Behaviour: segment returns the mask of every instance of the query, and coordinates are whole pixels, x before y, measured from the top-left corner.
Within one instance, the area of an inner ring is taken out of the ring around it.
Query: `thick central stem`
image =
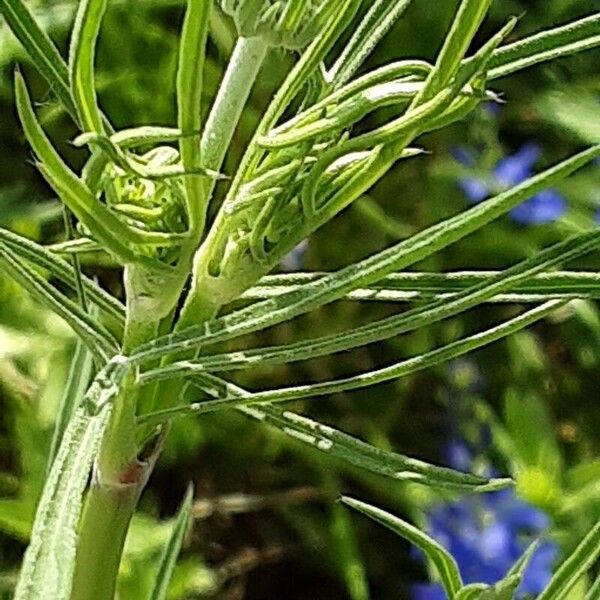
[[[114,598],[116,581],[123,547],[131,518],[135,510],[141,491],[141,486],[133,484],[127,485],[107,485],[95,481],[90,488],[82,518],[82,531],[79,538],[77,561],[71,600],[108,600]]]
[[[113,600],[119,566],[129,525],[141,494],[151,473],[160,450],[160,436],[146,459],[138,456],[140,451],[135,419],[139,403],[156,402],[168,404],[164,390],[158,389],[156,394],[147,394],[148,390],[137,388],[131,379],[125,385],[117,402],[110,427],[104,439],[82,517],[78,545],[78,551],[72,598],[76,600]],[[248,39],[241,38],[237,43],[205,127],[201,143],[203,165],[214,170],[220,169],[239,119],[267,50],[266,44],[258,38]],[[144,274],[133,267],[126,279],[130,284],[127,288],[127,320],[123,351],[128,354],[137,346],[151,340],[156,335],[160,321],[176,302],[178,284],[174,281],[170,282],[170,293],[161,287],[160,282],[144,279]],[[177,328],[214,317],[216,308],[208,295],[197,289],[191,306],[201,310],[184,311]],[[213,194],[214,181],[206,180],[206,198]],[[156,302],[155,310],[149,310],[148,303]],[[175,390],[169,390],[169,397],[178,396]],[[166,296],[174,296],[173,302]],[[195,249],[187,249],[191,254]]]
[[[236,44],[211,111],[207,119],[201,142],[201,154],[203,167],[217,171],[221,169],[236,128],[268,49],[268,45],[259,37],[252,38],[240,38]],[[198,271],[200,264],[196,259],[193,267],[194,271],[190,290],[177,327],[181,329],[204,320],[215,311],[215,305],[207,296],[207,292],[197,284],[205,278]],[[216,181],[207,179],[205,185],[205,196],[211,198]]]

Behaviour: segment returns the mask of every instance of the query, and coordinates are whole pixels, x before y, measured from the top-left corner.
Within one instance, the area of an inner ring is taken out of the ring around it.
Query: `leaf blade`
[[[202,168],[200,148],[200,131],[202,126],[201,111],[200,111],[203,87],[203,67],[212,3],[188,0],[181,36],[177,77],[177,91],[178,125],[183,134],[179,142],[180,153],[184,170],[191,171]],[[203,180],[198,177],[186,177],[184,181],[188,216],[194,237],[199,239],[204,229],[207,200],[205,196]]]
[[[58,292],[43,278],[32,270],[6,245],[0,242],[0,260],[4,265],[7,272],[26,289],[33,296],[66,321],[94,355],[98,359],[105,363],[117,350],[118,344],[109,333],[103,329],[77,304]]]
[[[495,51],[490,62],[489,78],[494,79],[509,75],[533,65],[597,47],[600,43],[600,14],[595,13],[581,19],[541,32],[500,48]]]
[[[588,534],[582,540],[572,554],[567,558],[556,572],[547,586],[538,597],[538,600],[560,600],[567,597],[569,590],[576,584],[578,580],[594,563],[600,555],[600,521],[598,521]]]
[[[31,12],[22,0],[0,0],[0,8],[11,30],[23,46],[40,73],[52,89],[67,112],[77,121],[77,111],[70,91],[68,69],[58,50],[44,30],[39,26]]]
[[[102,117],[98,105],[95,89],[94,66],[96,40],[98,36],[107,4],[107,0],[80,0],[72,33],[71,43],[69,51],[69,78],[71,91],[83,130],[101,133],[103,129]]]
[[[516,187],[451,218],[441,222],[398,244],[282,297],[268,300],[235,312],[200,326],[190,327],[178,333],[165,336],[139,348],[131,358],[140,362],[168,355],[178,350],[194,348],[200,344],[231,339],[236,336],[257,331],[287,320],[343,297],[348,292],[382,278],[392,272],[409,266],[464,237],[503,214],[532,195],[562,179],[600,155],[600,144],[560,163]]]
[[[147,600],[164,600],[167,596],[168,587],[182,545],[192,516],[192,510],[194,494],[192,485],[190,484],[187,490],[183,501],[174,523],[172,531],[168,541],[165,546],[159,562],[158,570],[154,587]]]
[[[87,394],[85,400],[71,419],[63,437],[58,453],[46,481],[36,514],[30,542],[25,554],[15,593],[15,600],[38,600],[45,597],[54,600],[69,600],[75,563],[77,525],[82,507],[82,498],[91,465],[112,411],[112,401],[119,392],[119,386],[126,372],[126,362],[123,357],[116,355],[98,375]]]
[[[431,561],[435,565],[448,598],[452,599],[462,586],[462,579],[455,560],[440,544],[409,523],[381,509],[352,498],[344,496],[340,499],[344,504],[381,524],[407,540],[424,552]]]
[[[80,341],[78,341],[71,362],[67,380],[62,395],[56,417],[47,465],[47,472],[49,472],[60,447],[61,442],[72,416],[77,409],[89,385],[93,369],[93,356]]]
[[[289,363],[347,350],[393,337],[416,329],[455,315],[478,305],[498,292],[510,289],[512,285],[525,280],[531,275],[585,253],[600,245],[600,234],[595,230],[567,239],[504,271],[488,282],[483,282],[467,289],[448,300],[441,299],[409,311],[349,330],[286,345],[231,352],[220,355],[202,356],[198,359],[197,367],[204,370],[221,371],[243,368],[258,364],[278,364],[284,362]],[[174,363],[162,369],[163,374],[177,374],[178,363]],[[193,363],[186,362],[181,366],[184,371],[194,371]]]
[[[76,290],[76,278],[73,266],[57,256],[46,248],[27,238],[23,237],[3,228],[0,228],[0,242],[6,245],[21,258],[47,271],[63,283]],[[92,303],[108,315],[115,319],[121,327],[124,323],[125,312],[124,307],[117,299],[107,293],[92,280],[82,275],[82,282],[86,295]]]
[[[559,301],[550,301],[500,325],[423,354],[381,369],[364,373],[343,379],[252,393],[249,397],[241,398],[235,395],[226,396],[217,400],[211,400],[172,408],[140,416],[138,420],[142,423],[163,423],[171,418],[195,414],[201,414],[229,408],[236,408],[243,405],[258,404],[270,402],[282,402],[358,389],[391,380],[456,357],[516,332],[549,314],[563,303]],[[190,362],[189,374],[193,374],[197,366]],[[200,376],[204,376],[204,371],[200,366]]]

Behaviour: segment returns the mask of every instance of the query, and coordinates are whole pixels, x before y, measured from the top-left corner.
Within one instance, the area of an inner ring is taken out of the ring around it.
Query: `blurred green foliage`
[[[122,569],[120,598],[139,598],[152,585],[152,572],[189,478],[194,480],[198,500],[192,528],[170,592],[169,598],[339,598],[387,600],[407,597],[407,584],[425,577],[420,563],[409,557],[408,546],[374,524],[353,519],[333,500],[342,492],[363,495],[393,511],[419,519],[421,511],[438,499],[433,492],[414,485],[384,481],[338,464],[231,413],[176,422],[164,454],[142,500],[143,515],[135,518]],[[600,364],[600,313],[598,303],[579,301],[528,331],[475,353],[458,370],[440,366],[375,388],[312,402],[312,415],[382,447],[440,463],[453,416],[462,412],[490,426],[497,469],[517,472],[519,494],[551,515],[555,538],[567,553],[600,515],[600,412],[597,407]],[[600,141],[598,55],[595,50],[495,82],[506,102],[496,116],[483,107],[470,119],[421,140],[429,155],[400,165],[372,191],[370,198],[347,210],[312,237],[304,258],[306,269],[335,269],[462,209],[468,204],[455,183],[463,169],[451,156],[453,146],[482,147],[488,166],[530,140],[540,145],[545,165],[559,160],[584,143]],[[75,340],[66,325],[34,303],[14,284],[0,276],[0,595],[12,586],[42,483],[55,413]],[[182,2],[177,0],[138,0],[134,3],[113,0],[101,34],[98,86],[102,104],[115,125],[173,124],[177,37]],[[2,23],[0,27],[0,224],[47,243],[62,240],[62,212],[33,168],[14,116],[11,82],[14,61],[23,64],[34,87],[45,88]],[[524,228],[505,218],[415,267],[423,270],[490,269],[503,267],[568,234],[590,226],[600,205],[600,172],[588,169],[560,187],[570,209],[556,224]],[[420,331],[350,353],[288,366],[257,368],[239,378],[247,386],[333,378],[420,352],[515,313],[511,305],[491,305]],[[399,57],[430,57],[453,13],[456,2],[415,2],[369,60],[372,67]],[[599,3],[586,0],[497,0],[481,35],[486,36],[513,14],[522,14],[515,38],[586,14]],[[286,343],[303,334],[330,332],[394,310],[394,306],[341,302],[270,330],[268,343]],[[245,113],[225,170],[231,173],[264,105],[290,63],[290,55],[278,50],[268,58]],[[233,41],[231,23],[219,14],[213,19],[207,71],[209,97],[215,93]],[[40,0],[31,4],[63,51],[74,10],[73,2]],[[41,113],[54,140],[70,140],[75,130],[56,105],[48,102]],[[118,271],[91,263],[85,270],[118,296],[122,292]],[[81,153],[67,144],[62,149],[74,165],[82,161]],[[583,259],[577,267],[598,270],[598,256]],[[475,392],[469,382],[475,376],[480,382]]]

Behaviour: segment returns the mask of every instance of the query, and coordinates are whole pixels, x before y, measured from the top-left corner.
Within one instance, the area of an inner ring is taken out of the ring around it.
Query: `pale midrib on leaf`
[[[262,302],[207,323],[200,327],[192,327],[177,334],[165,336],[139,348],[132,358],[135,362],[139,362],[167,355],[179,350],[195,348],[203,344],[231,339],[240,335],[254,332],[290,319],[343,297],[346,293],[376,281],[396,270],[405,268],[446,247],[485,225],[539,191],[554,184],[600,155],[600,145],[582,152],[536,176],[517,187],[501,194],[447,220],[437,224],[390,248],[332,274],[289,294]]]
[[[253,404],[283,402],[326,395],[359,389],[393,380],[455,358],[510,335],[545,317],[565,303],[557,300],[546,303],[492,328],[457,341],[424,354],[410,358],[387,367],[342,379],[313,384],[309,384],[252,393],[242,399],[235,395],[172,408],[140,416],[138,422],[148,424],[163,423],[173,418],[206,413]],[[189,374],[194,375],[195,365],[190,363]],[[199,368],[199,378],[204,377],[204,371]]]

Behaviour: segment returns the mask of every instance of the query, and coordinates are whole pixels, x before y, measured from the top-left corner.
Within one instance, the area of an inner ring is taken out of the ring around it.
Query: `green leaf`
[[[87,300],[83,283],[83,277],[80,259],[77,254],[72,254],[70,258],[75,280],[75,288],[79,305],[86,312],[88,312],[88,307]],[[74,237],[74,231],[72,215],[68,209],[63,203],[63,219],[67,240],[72,240]]]
[[[358,511],[386,527],[407,540],[426,554],[428,558],[436,568],[445,591],[449,599],[453,599],[462,586],[462,581],[458,567],[454,559],[440,544],[411,524],[381,509],[355,499],[347,497],[342,497],[341,501],[348,506]]]
[[[457,73],[461,61],[465,55],[491,4],[491,0],[462,0],[450,30],[445,38],[444,44],[437,58],[434,68],[428,77],[422,90],[415,100],[414,105],[421,104],[431,99],[445,87]]]
[[[455,600],[514,600],[520,581],[517,576],[512,575],[507,577],[501,581],[491,586],[483,584],[473,584],[463,587],[455,597]]]
[[[73,266],[57,256],[42,246],[24,237],[20,236],[0,227],[0,242],[8,247],[21,258],[47,271],[63,283],[68,285],[71,289],[76,290],[76,278]],[[112,317],[121,327],[124,323],[125,313],[124,306],[115,298],[106,292],[92,280],[82,275],[82,282],[87,298],[101,310]]]
[[[139,417],[140,423],[162,423],[172,418],[195,414],[201,414],[249,404],[259,404],[267,402],[285,402],[298,399],[325,395],[363,388],[395,379],[436,364],[450,360],[482,346],[503,338],[525,327],[546,316],[564,303],[560,301],[551,301],[486,331],[470,336],[429,352],[378,370],[371,371],[343,379],[252,393],[242,399],[235,395],[230,395],[214,400],[210,400],[151,413]],[[201,363],[178,363],[179,372],[204,377],[205,370]],[[150,377],[141,375],[140,382],[146,383],[151,380],[164,378],[161,370],[157,369]]]
[[[23,46],[30,57],[33,63],[49,85],[69,114],[77,121],[77,111],[70,90],[68,68],[52,41],[43,29],[38,25],[29,9],[22,0],[0,0],[0,8],[10,28]]]
[[[127,371],[125,357],[117,356],[98,374],[81,405],[75,412],[66,429],[58,452],[47,479],[38,507],[29,546],[25,554],[15,593],[15,600],[38,600],[49,598],[56,600],[69,600],[75,563],[77,528],[82,507],[82,496],[87,483],[91,465],[112,411],[112,402],[119,392],[119,386]]]
[[[0,241],[0,260],[9,275],[23,286],[34,298],[42,303],[66,321],[94,355],[98,359],[104,362],[118,350],[118,344],[109,333],[97,324],[96,320],[86,313],[75,303],[57,291],[42,277],[25,264],[6,244]]]
[[[368,287],[353,290],[344,296],[344,300],[362,301],[403,302],[421,302],[425,300],[448,300],[466,288],[481,283],[485,280],[489,282],[499,275],[499,271],[464,271],[443,273],[413,272],[398,272],[383,278]],[[549,271],[532,276],[525,281],[511,287],[511,292],[495,294],[485,302],[530,303],[541,302],[553,299],[594,299],[600,297],[600,274],[595,272],[569,271]],[[271,275],[262,278],[257,285],[245,292],[240,298],[247,300],[262,300],[276,297],[298,290],[308,283],[313,283],[329,274],[322,272],[314,272],[308,273],[299,272],[295,273]]]
[[[158,565],[155,584],[153,589],[149,596],[149,600],[166,600],[168,588],[178,556],[191,520],[194,494],[192,485],[190,485],[187,491],[171,532],[171,535],[164,549]]]
[[[93,356],[79,340],[78,342],[70,366],[68,377],[62,395],[57,412],[47,465],[49,472],[59,449],[63,436],[74,413],[81,402],[89,385],[93,371]]]
[[[539,540],[534,540],[527,548],[525,551],[515,564],[512,566],[507,574],[507,579],[508,577],[517,576],[521,580],[533,556],[537,550],[539,546]]]
[[[83,130],[93,132],[101,133],[103,129],[102,117],[98,106],[95,88],[94,68],[95,48],[100,29],[107,4],[107,0],[80,0],[72,34],[69,55],[69,77],[72,94]]]
[[[133,244],[167,245],[171,240],[171,236],[167,234],[144,232],[128,227],[104,206],[97,201],[94,195],[85,184],[64,162],[54,148],[44,132],[35,115],[24,79],[17,71],[15,77],[15,87],[18,113],[26,136],[40,162],[38,167],[42,174],[67,206],[106,248],[111,250],[125,262],[139,262],[155,269],[168,267],[132,250]]]
[[[203,370],[221,371],[242,368],[257,364],[288,363],[351,349],[408,332],[462,312],[479,304],[497,291],[503,291],[510,288],[513,283],[517,283],[540,271],[550,267],[560,261],[566,261],[585,253],[600,245],[600,234],[596,229],[559,243],[501,273],[489,282],[483,282],[465,290],[450,300],[440,300],[388,318],[343,332],[282,346],[234,352],[218,356],[200,357],[198,362]],[[176,363],[162,369],[163,376],[172,376],[177,374],[179,367]],[[183,372],[194,369],[187,361],[183,366]]]
[[[584,18],[539,33],[500,48],[495,51],[490,63],[489,79],[495,79],[508,75],[538,63],[552,60],[596,47],[600,45],[600,14],[596,12]]]
[[[584,600],[597,600],[600,596],[600,575],[598,575],[592,585],[589,589],[586,595]]]
[[[489,479],[429,464],[422,461],[377,448],[334,428],[311,419],[269,404],[251,407],[241,406],[237,409],[247,416],[267,424],[293,439],[309,445],[314,449],[359,468],[366,470],[378,475],[402,481],[411,481],[425,485],[481,492],[501,488],[511,485],[511,479]],[[194,384],[211,394],[234,395],[241,398],[251,396],[251,393],[240,387],[213,375],[206,374]]]
[[[475,583],[462,587],[456,595],[454,600],[481,600],[484,596],[491,588],[489,585],[479,583]]]
[[[194,326],[177,333],[161,337],[139,348],[134,355],[134,360],[140,362],[168,355],[179,350],[195,348],[202,344],[231,339],[240,335],[257,331],[293,318],[342,297],[349,292],[378,280],[394,271],[403,269],[446,247],[485,225],[536,193],[556,183],[600,155],[600,144],[572,157],[523,183],[460,214],[435,225],[404,241],[288,294],[261,302],[199,326]]]
[[[360,67],[379,42],[410,4],[413,0],[402,0],[394,2],[387,0],[375,0],[362,20],[350,39],[345,45],[341,54],[329,72],[327,79],[333,82],[336,89],[345,84]]]
[[[511,486],[511,479],[488,479],[438,466],[375,447],[334,428],[311,419],[269,404],[251,407],[238,407],[241,412],[257,420],[268,424],[284,434],[313,448],[329,456],[378,475],[401,481],[409,481],[432,487],[481,492]],[[235,388],[240,395],[244,395],[239,388]],[[228,388],[231,393],[233,387],[230,383]]]
[[[520,585],[525,571],[533,555],[538,547],[538,541],[534,541],[526,550],[523,554],[502,580],[491,586],[483,584],[473,584],[463,587],[456,596],[456,600],[514,600],[516,592]]]
[[[203,88],[203,68],[212,2],[198,2],[194,0],[188,0],[181,36],[177,80],[178,126],[184,135],[179,142],[181,159],[185,171],[191,171],[202,167],[202,158],[200,154],[201,104]],[[207,198],[205,198],[203,180],[199,177],[187,177],[184,182],[186,193],[187,210],[191,229],[198,242],[203,232],[207,206]]]
[[[594,563],[600,555],[600,521],[598,521],[591,531],[587,534],[574,551],[562,564],[556,572],[547,586],[538,597],[537,600],[560,600],[568,598],[568,593],[577,582]]]

